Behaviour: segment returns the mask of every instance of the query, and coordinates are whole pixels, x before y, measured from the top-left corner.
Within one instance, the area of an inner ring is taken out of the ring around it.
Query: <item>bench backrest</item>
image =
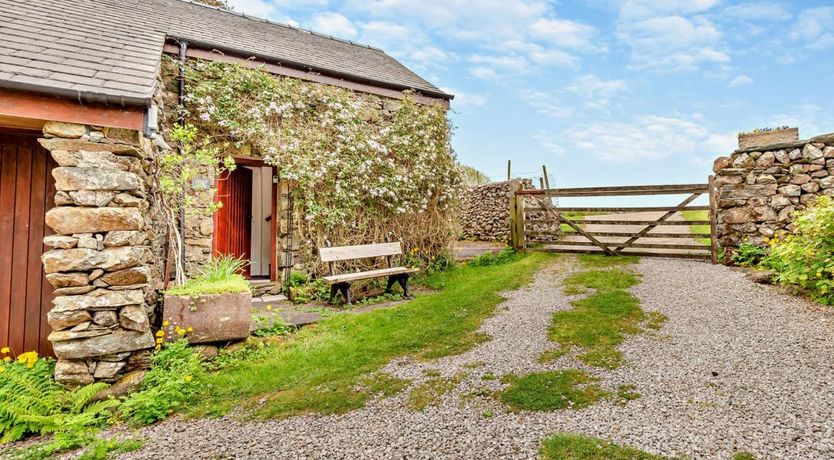
[[[388,243],[384,243],[360,245],[332,247],[325,247],[319,248],[319,257],[322,262],[331,262],[369,258],[388,256],[401,255],[402,251],[400,242],[392,242]]]

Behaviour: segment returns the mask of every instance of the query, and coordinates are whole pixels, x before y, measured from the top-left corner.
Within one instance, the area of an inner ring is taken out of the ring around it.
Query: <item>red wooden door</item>
[[[252,187],[253,177],[252,170],[244,167],[239,167],[218,181],[217,196],[222,205],[215,215],[215,229],[213,239],[213,249],[215,254],[228,255],[248,261],[251,259],[251,246],[252,194]],[[244,269],[243,276],[250,277],[250,271],[248,265]]]
[[[52,289],[43,272],[40,258],[44,250],[43,237],[52,233],[44,222],[45,212],[54,206],[55,187],[51,172],[56,165],[50,154],[37,143],[38,133],[29,133],[0,130],[0,346],[10,346],[15,353],[36,350],[42,355],[52,355],[52,349],[47,337],[50,331],[46,316],[51,307]]]

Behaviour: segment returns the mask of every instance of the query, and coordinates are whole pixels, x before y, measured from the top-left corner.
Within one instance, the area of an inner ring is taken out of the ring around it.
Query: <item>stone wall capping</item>
[[[801,140],[796,142],[782,143],[778,143],[770,145],[760,146],[756,146],[744,149],[738,149],[733,152],[733,154],[744,153],[768,151],[784,150],[793,149],[804,146],[810,142],[809,140]]]

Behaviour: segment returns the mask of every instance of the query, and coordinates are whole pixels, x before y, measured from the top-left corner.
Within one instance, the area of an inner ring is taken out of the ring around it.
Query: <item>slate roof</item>
[[[434,97],[452,98],[407,68],[382,50],[239,14],[180,0],[0,0],[0,87],[57,93],[79,98],[133,104],[146,103],[152,94],[166,37],[191,41],[209,48],[214,47],[270,58],[288,65],[300,65],[324,74],[345,75],[356,80],[399,89],[414,89]]]

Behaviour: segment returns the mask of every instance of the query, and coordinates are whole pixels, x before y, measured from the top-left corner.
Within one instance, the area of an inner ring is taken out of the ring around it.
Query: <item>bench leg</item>
[[[394,285],[398,280],[399,276],[397,275],[393,275],[388,277],[385,292],[386,294],[390,294]]]
[[[328,303],[333,304],[336,294],[341,294],[346,304],[351,304],[350,289],[350,283],[338,283],[330,285],[330,294]]]
[[[403,274],[399,275],[397,280],[402,288],[403,292],[403,298],[411,298],[409,287],[409,274]]]

